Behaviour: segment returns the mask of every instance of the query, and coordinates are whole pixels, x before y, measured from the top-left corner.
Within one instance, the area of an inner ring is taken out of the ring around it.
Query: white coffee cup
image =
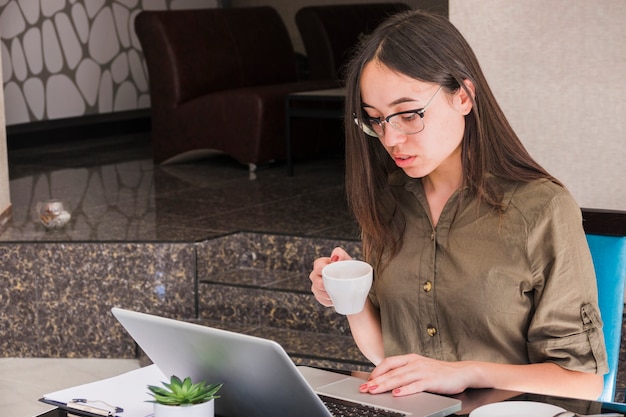
[[[336,312],[344,315],[357,314],[363,310],[373,279],[373,272],[372,268],[368,263],[357,260],[345,260],[331,263],[324,267],[322,271],[323,282],[326,290],[332,301]]]

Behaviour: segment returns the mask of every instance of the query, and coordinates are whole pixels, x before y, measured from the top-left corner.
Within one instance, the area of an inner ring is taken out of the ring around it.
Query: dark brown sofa
[[[411,9],[408,5],[401,3],[372,3],[370,4],[346,4],[302,7],[296,14],[296,23],[306,51],[311,79],[325,80],[338,80],[342,78],[341,69],[351,54],[360,37],[370,33],[386,18],[392,14]]]
[[[158,164],[187,152],[205,149],[219,150],[254,169],[256,165],[286,158],[286,122],[285,105],[286,95],[292,92],[336,87],[336,83],[327,81],[298,81],[295,54],[286,28],[277,12],[269,7],[243,8],[154,11],[143,11],[135,19],[135,29],[144,53],[150,81],[153,159]],[[324,147],[325,132],[294,126],[294,155],[309,154]]]

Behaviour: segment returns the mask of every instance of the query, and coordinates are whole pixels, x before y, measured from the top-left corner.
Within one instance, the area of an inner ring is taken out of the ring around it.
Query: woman
[[[388,19],[361,45],[347,71],[346,126],[346,184],[349,203],[361,227],[364,258],[374,266],[375,280],[364,311],[347,317],[357,345],[376,367],[360,391],[375,394],[391,390],[396,397],[422,391],[450,394],[469,388],[495,388],[594,399],[600,395],[607,363],[593,267],[583,230],[579,207],[565,188],[530,157],[501,111],[467,42],[446,18],[412,10]],[[336,248],[329,257],[317,259],[310,277],[315,298],[326,307],[332,305],[321,280],[321,269],[328,263],[351,258],[344,250]],[[528,109],[528,123],[532,123],[532,109]]]

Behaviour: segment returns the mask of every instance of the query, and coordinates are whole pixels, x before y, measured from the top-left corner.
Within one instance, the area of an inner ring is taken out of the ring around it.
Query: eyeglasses
[[[353,115],[355,124],[361,128],[365,134],[372,137],[383,138],[385,131],[384,122],[388,124],[403,134],[408,135],[415,134],[421,132],[425,127],[423,119],[426,109],[434,99],[442,88],[441,85],[434,94],[422,108],[395,113],[383,118],[365,117],[363,121],[359,120],[355,113]]]

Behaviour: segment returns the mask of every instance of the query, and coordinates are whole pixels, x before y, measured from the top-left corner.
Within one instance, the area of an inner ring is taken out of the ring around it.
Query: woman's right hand
[[[322,276],[322,269],[327,265],[333,262],[352,259],[342,248],[336,247],[331,253],[331,257],[322,257],[315,260],[313,265],[313,269],[309,276],[312,283],[311,290],[319,303],[326,307],[331,307],[333,304],[329,296],[324,287]]]
[[[375,365],[379,364],[384,358],[384,351],[382,339],[382,333],[379,314],[369,297],[366,302],[364,310],[360,313],[346,316],[349,323],[351,332],[357,345],[363,354]],[[333,303],[324,287],[322,276],[322,269],[327,265],[334,262],[352,259],[350,255],[341,248],[337,247],[331,253],[330,257],[322,257],[315,260],[313,265],[313,269],[309,276],[312,283],[311,289],[316,298],[319,303],[326,307],[332,307]]]

